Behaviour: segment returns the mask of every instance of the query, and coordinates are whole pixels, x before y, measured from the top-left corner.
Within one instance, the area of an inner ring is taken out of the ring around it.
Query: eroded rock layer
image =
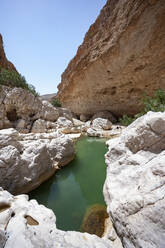
[[[13,64],[9,61],[7,60],[4,49],[2,36],[0,33],[0,67],[2,67],[6,69],[12,70],[16,70],[16,69]]]
[[[130,114],[134,114],[138,112],[140,108],[139,100],[143,95],[144,91],[151,95],[158,88],[165,88],[165,24],[165,0],[108,0],[96,21],[90,28],[86,35],[83,43],[79,48],[76,55],[72,60],[65,71],[62,76],[62,81],[59,87],[58,97],[64,106],[69,108],[77,114],[91,114],[103,110],[108,110],[119,116],[125,113]]]

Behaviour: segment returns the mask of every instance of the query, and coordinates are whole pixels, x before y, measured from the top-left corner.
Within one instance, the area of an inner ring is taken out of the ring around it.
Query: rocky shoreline
[[[163,247],[164,243],[164,229],[163,225],[164,221],[164,187],[165,183],[164,174],[165,126],[165,113],[157,113],[149,112],[148,114],[138,119],[123,131],[121,136],[107,141],[109,147],[109,151],[106,155],[107,171],[107,176],[104,187],[104,195],[107,205],[107,210],[110,218],[103,238],[85,233],[71,232],[66,232],[58,230],[55,225],[55,217],[52,211],[32,200],[28,201],[28,196],[24,195],[14,196],[1,188],[0,193],[0,247],[10,248],[11,247],[37,247],[38,244],[41,247],[110,247],[115,248],[128,247]],[[12,136],[14,145],[14,138],[23,135],[25,141],[29,141],[31,136],[31,141],[42,137],[52,135],[49,134],[20,134],[12,128],[0,131],[2,133],[10,132],[10,136],[4,141],[4,145],[11,141]],[[60,137],[66,139],[65,135]],[[1,139],[1,147],[3,139]],[[4,181],[8,180],[4,178]]]
[[[20,89],[15,88],[11,90],[5,87],[6,96],[3,101],[3,114],[4,120],[10,122],[10,128],[0,130],[0,184],[1,188],[0,193],[0,247],[6,248],[15,247],[87,247],[110,247],[115,248],[150,247],[161,248],[164,241],[164,229],[162,225],[164,222],[163,216],[165,175],[163,166],[165,145],[165,114],[149,112],[148,114],[138,119],[128,127],[124,129],[120,126],[111,122],[103,113],[98,114],[93,119],[83,122],[75,118],[69,110],[54,108],[50,103],[39,101],[40,111],[33,112],[33,117],[30,117],[32,112],[25,111],[28,101],[30,93],[21,91],[24,95],[24,105],[18,97]],[[74,150],[73,141],[82,135],[86,135],[96,137],[116,137],[106,142],[110,151],[106,154],[107,176],[104,187],[104,195],[107,205],[107,211],[110,217],[106,221],[106,228],[103,238],[84,233],[72,232],[64,232],[57,229],[55,223],[55,217],[52,211],[43,206],[39,205],[35,200],[28,200],[28,196],[19,194],[26,193],[37,187],[51,176],[60,168],[70,162],[74,157]],[[7,119],[11,101],[13,99],[12,105],[18,118],[13,120]],[[26,125],[20,130],[20,122],[26,122],[33,118],[31,131],[27,131]],[[17,101],[12,98],[16,93]],[[44,123],[51,123],[48,128]],[[4,88],[0,94],[4,96]],[[9,193],[17,194],[17,197]],[[47,232],[47,236],[41,234]],[[39,100],[35,98],[35,103]]]

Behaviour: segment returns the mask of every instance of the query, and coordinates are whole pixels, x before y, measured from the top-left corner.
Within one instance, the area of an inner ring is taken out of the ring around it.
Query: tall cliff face
[[[165,88],[165,0],[108,0],[96,21],[90,28],[85,37],[83,44],[79,47],[76,55],[71,61],[62,76],[62,80],[58,87],[59,91],[58,96],[64,107],[69,107],[74,113],[92,114],[98,111],[105,110],[109,110],[118,116],[125,113],[130,114],[134,114],[138,112],[140,108],[139,100],[143,95],[144,91],[151,95],[158,88]]]
[[[7,59],[4,51],[3,42],[2,36],[0,33],[0,66],[6,69],[12,70],[16,70],[15,66],[9,61]]]

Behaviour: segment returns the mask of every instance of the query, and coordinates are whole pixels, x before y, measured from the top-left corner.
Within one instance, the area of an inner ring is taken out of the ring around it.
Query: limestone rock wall
[[[6,69],[12,70],[16,70],[15,66],[9,61],[7,60],[4,49],[2,36],[0,33],[0,67],[2,67]]]
[[[148,112],[147,114],[139,118],[124,130],[123,131],[121,136],[117,138],[109,140],[107,143],[109,150],[106,155],[107,173],[106,180],[104,186],[104,195],[107,205],[107,211],[111,217],[118,235],[121,239],[124,248],[163,248],[165,243],[165,217],[164,213],[165,207],[165,127],[165,112],[161,113]]]
[[[64,107],[67,107],[77,114],[91,114],[103,110],[108,110],[119,116],[125,113],[130,114],[134,114],[138,112],[140,108],[139,100],[143,95],[144,91],[151,95],[158,88],[165,88],[165,24],[165,0],[108,0],[96,21],[90,28],[85,37],[83,44],[79,47],[76,55],[71,61],[62,76],[62,80],[58,87],[59,88],[58,97]]]

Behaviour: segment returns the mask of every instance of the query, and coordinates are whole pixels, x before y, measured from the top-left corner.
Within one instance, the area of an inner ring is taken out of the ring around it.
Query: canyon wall
[[[78,49],[76,56],[72,59],[62,76],[62,80],[58,87],[58,97],[64,107],[69,107],[75,114],[92,114],[102,110],[108,110],[118,116],[125,114],[135,114],[141,109],[140,101],[145,91],[151,96],[156,88],[165,88],[165,0],[108,0],[94,24],[90,28],[85,37],[83,43]]]
[[[13,70],[17,71],[16,70],[16,69],[14,65],[9,61],[8,60],[6,57],[4,49],[2,36],[0,33],[0,67],[2,67],[6,69]]]

